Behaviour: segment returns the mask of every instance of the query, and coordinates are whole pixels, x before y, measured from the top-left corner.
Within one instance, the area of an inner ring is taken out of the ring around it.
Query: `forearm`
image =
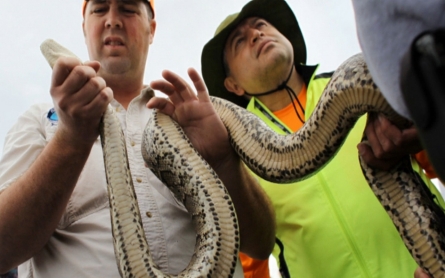
[[[73,148],[60,144],[54,137],[43,150],[39,156],[26,172],[2,193],[0,195],[0,251],[0,273],[6,271],[30,258],[44,246],[54,231],[64,211],[84,164],[89,154],[89,149]]]
[[[220,166],[217,170],[218,175],[225,185],[228,190],[236,209],[240,230],[241,240],[240,250],[250,256],[257,259],[267,259],[272,251],[275,243],[275,215],[271,204],[267,195],[238,158],[232,157],[230,162],[228,161]]]

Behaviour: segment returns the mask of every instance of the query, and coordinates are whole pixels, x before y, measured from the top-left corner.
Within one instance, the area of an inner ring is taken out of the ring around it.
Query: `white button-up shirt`
[[[98,138],[93,147],[64,213],[57,228],[45,247],[32,258],[19,266],[19,277],[119,277],[113,246],[107,188],[101,144]],[[144,106],[154,92],[146,87],[141,94],[130,103],[127,110],[114,99],[111,104],[115,110],[124,131],[130,167],[147,240],[155,262],[162,271],[174,274],[179,273],[188,265],[194,250],[195,234],[190,217],[183,205],[177,201],[167,187],[146,167],[141,154],[141,143],[143,130],[152,112]],[[48,104],[41,104],[33,106],[21,116],[6,137],[3,156],[0,162],[0,193],[16,180],[32,164],[55,133],[57,126],[57,119],[47,117],[52,105]],[[239,261],[235,276],[243,277]]]

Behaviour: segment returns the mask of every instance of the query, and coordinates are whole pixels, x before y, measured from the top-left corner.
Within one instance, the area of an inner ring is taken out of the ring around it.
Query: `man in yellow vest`
[[[399,130],[384,118],[377,115],[367,121],[364,116],[359,120],[336,156],[325,168],[306,180],[290,185],[279,185],[260,179],[260,183],[271,199],[276,213],[277,226],[275,255],[282,275],[288,277],[412,277],[417,266],[403,243],[394,225],[366,182],[359,165],[358,156],[359,151],[370,165],[382,168],[390,167],[408,153],[413,155],[421,150],[415,129]],[[252,0],[246,4],[240,12],[229,16],[218,27],[215,35],[205,46],[202,53],[202,74],[211,95],[222,97],[248,109],[278,133],[287,134],[298,131],[312,113],[329,79],[329,74],[315,75],[317,66],[307,66],[305,42],[294,14],[285,0]],[[268,262],[254,260],[241,253],[245,277],[269,277]],[[359,144],[365,129],[371,145]],[[440,198],[433,184],[423,175],[433,193]],[[413,167],[421,172],[418,164],[413,160]]]

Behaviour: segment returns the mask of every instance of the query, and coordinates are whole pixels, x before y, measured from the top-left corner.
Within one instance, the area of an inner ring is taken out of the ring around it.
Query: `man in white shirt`
[[[50,92],[53,99],[53,105],[35,105],[22,116],[8,134],[0,166],[0,274],[19,265],[19,277],[118,277],[118,273],[113,248],[105,176],[98,127],[102,115],[110,102],[117,113],[126,138],[130,167],[143,219],[145,233],[155,261],[164,272],[176,274],[186,267],[192,255],[195,239],[190,217],[183,207],[151,172],[144,165],[140,151],[142,131],[151,114],[150,108],[157,108],[177,119],[194,145],[218,174],[230,193],[236,209],[240,228],[240,250],[258,258],[267,259],[274,245],[274,217],[267,198],[257,184],[249,175],[229,145],[227,132],[210,103],[203,100],[208,95],[197,86],[198,96],[190,89],[169,91],[170,101],[154,97],[153,90],[142,83],[149,46],[152,42],[156,26],[152,0],[91,0],[84,3],[83,30],[91,61],[82,64],[75,58],[59,58],[54,66]],[[153,89],[165,90],[162,86],[176,76],[167,71],[166,80],[152,83]],[[202,81],[194,70],[189,73],[196,84]],[[187,109],[198,105],[200,109],[186,114]],[[178,101],[178,96],[189,95],[186,102]]]

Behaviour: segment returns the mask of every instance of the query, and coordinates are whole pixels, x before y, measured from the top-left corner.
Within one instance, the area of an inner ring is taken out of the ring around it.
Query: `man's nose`
[[[250,28],[249,31],[249,37],[250,43],[255,43],[258,39],[264,35],[260,30],[254,28]]]
[[[122,21],[119,12],[116,8],[110,8],[109,12],[108,12],[105,24],[107,28],[121,28],[122,26]]]

